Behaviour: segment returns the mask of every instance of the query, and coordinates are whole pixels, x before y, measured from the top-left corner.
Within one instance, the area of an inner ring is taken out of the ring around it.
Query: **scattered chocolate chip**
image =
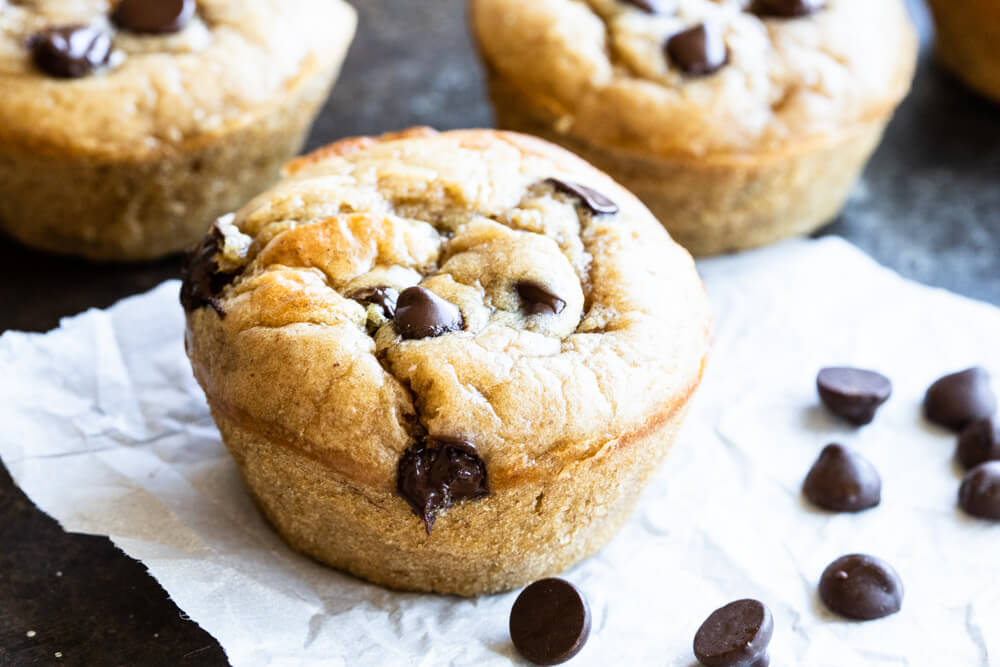
[[[426,531],[430,534],[438,514],[448,509],[457,501],[480,498],[489,494],[486,468],[473,445],[463,440],[439,436],[427,439],[425,444],[412,447],[405,452],[399,462],[397,472],[397,491],[411,506],[416,514],[424,520]]]
[[[964,429],[959,437],[957,446],[956,457],[967,470],[987,461],[1000,460],[1000,422],[990,418],[973,422]]]
[[[583,648],[589,636],[591,623],[590,609],[586,598],[573,584],[558,578],[548,578],[534,582],[523,590],[515,601],[510,614],[509,631],[514,646],[524,658],[537,665],[556,665],[570,660]]]
[[[347,295],[347,297],[360,303],[365,304],[373,304],[382,308],[385,317],[392,319],[395,315],[396,307],[399,293],[395,288],[384,286],[376,286],[359,289]]]
[[[617,205],[605,196],[593,189],[583,185],[564,181],[554,178],[550,178],[545,181],[558,191],[576,198],[594,215],[612,215],[618,213],[619,209]]]
[[[1000,521],[1000,461],[991,461],[981,464],[969,471],[962,480],[959,492],[959,503],[961,508],[971,516],[989,520]]]
[[[668,0],[624,0],[625,2],[634,6],[650,14],[672,14],[676,13],[676,7],[675,3]]]
[[[754,0],[750,7],[751,13],[763,17],[773,17],[790,18],[806,16],[823,8],[826,4],[825,0]]]
[[[898,574],[889,564],[875,557],[861,554],[852,554],[840,557],[831,563],[822,574],[819,586],[819,595],[828,608],[839,615],[856,620],[872,620],[894,614],[900,610],[903,596],[903,586]]]
[[[879,505],[881,498],[881,480],[877,471],[871,463],[860,454],[838,444],[830,444],[825,447],[805,478],[803,486],[803,493],[812,503],[822,508],[839,512],[859,512]]]
[[[166,34],[178,32],[184,28],[194,15],[196,4],[195,0],[121,0],[112,13],[110,18],[119,27],[130,32],[150,34]]]
[[[525,310],[529,315],[546,314],[559,314],[564,310],[566,302],[541,286],[534,283],[522,282],[516,285],[516,289],[525,306]]]
[[[856,425],[865,425],[871,423],[878,408],[889,399],[892,391],[892,385],[889,379],[874,371],[848,367],[828,367],[821,370],[817,376],[816,383],[821,400],[830,411]]]
[[[758,600],[744,599],[732,602],[714,611],[704,622],[695,635],[693,646],[694,653],[699,662],[707,667],[767,667],[770,661],[767,650],[773,634],[773,617],[768,607]]]
[[[955,431],[963,430],[971,422],[993,416],[997,409],[997,400],[991,388],[991,379],[989,373],[981,367],[976,367],[945,376],[933,383],[927,391],[924,401],[924,412],[928,420]]]
[[[226,315],[217,298],[220,292],[235,279],[238,273],[225,273],[220,271],[215,258],[221,247],[223,240],[223,234],[217,226],[213,225],[212,229],[197,246],[187,253],[182,271],[182,284],[180,292],[180,301],[186,311],[190,312],[204,306],[211,306],[222,319]]]
[[[111,40],[107,33],[97,28],[81,25],[47,28],[32,35],[27,42],[33,61],[38,68],[49,75],[60,78],[78,78],[88,75],[107,62],[111,52]]]
[[[418,285],[408,288],[399,294],[396,304],[395,322],[397,330],[404,339],[416,339],[437,336],[453,331],[461,330],[465,324],[459,307]]]
[[[675,34],[668,38],[665,44],[665,49],[670,61],[685,73],[694,76],[708,75],[718,70],[728,62],[728,49],[718,28],[709,22],[701,24]]]

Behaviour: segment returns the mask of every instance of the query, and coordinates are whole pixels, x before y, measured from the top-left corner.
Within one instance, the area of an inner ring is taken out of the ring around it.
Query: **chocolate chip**
[[[967,470],[985,462],[995,460],[1000,460],[1000,422],[991,418],[973,422],[964,429],[959,437],[956,453],[956,457]]]
[[[959,503],[962,509],[971,516],[989,520],[1000,521],[1000,461],[990,461],[981,464],[974,468],[966,474],[962,481],[959,492]]]
[[[955,431],[963,430],[971,422],[993,416],[997,409],[997,400],[991,388],[991,379],[989,373],[981,367],[975,367],[960,372],[944,376],[932,384],[926,394],[924,401],[924,412],[928,420]]]
[[[805,478],[803,486],[803,494],[814,504],[825,509],[841,512],[859,512],[879,505],[881,497],[881,480],[877,471],[871,463],[861,455],[838,444],[830,444],[825,447]]]
[[[525,310],[529,315],[548,314],[559,314],[564,310],[566,302],[543,287],[534,283],[522,282],[516,285],[517,291],[525,306]]]
[[[887,563],[875,557],[861,554],[851,554],[839,558],[831,563],[822,574],[819,586],[820,597],[830,610],[842,616],[857,620],[871,620],[897,613],[901,608],[903,593],[902,583],[896,571]]]
[[[892,385],[889,379],[874,371],[848,367],[828,367],[821,370],[817,376],[816,383],[821,400],[831,412],[856,425],[869,424],[873,419],[877,409],[888,400],[892,391]]]
[[[461,310],[455,305],[423,287],[413,286],[403,291],[397,299],[395,319],[396,327],[402,337],[408,339],[418,339],[435,336],[463,329],[464,322]]]
[[[121,0],[111,15],[112,21],[121,28],[130,32],[150,34],[165,34],[178,32],[184,28],[194,15],[196,4],[195,0]]]
[[[394,288],[385,286],[376,286],[372,287],[362,288],[347,295],[347,297],[363,304],[373,304],[381,307],[386,318],[393,318],[395,314],[397,301],[400,293]]]
[[[583,648],[589,636],[591,624],[590,610],[586,598],[573,584],[558,578],[548,578],[532,583],[520,593],[511,610],[509,628],[511,639],[518,652],[526,659],[538,665],[556,665],[570,660]]]
[[[430,534],[437,516],[458,501],[480,498],[489,494],[487,471],[474,446],[464,440],[439,436],[428,439],[425,444],[412,447],[405,452],[399,462],[397,472],[397,491],[411,506],[416,514],[424,520],[426,531]]]
[[[675,34],[667,39],[665,47],[669,60],[685,73],[694,76],[708,75],[718,70],[728,62],[728,49],[718,28],[709,23],[702,23],[691,28]]]
[[[182,271],[182,284],[180,292],[180,301],[186,311],[190,312],[205,306],[211,306],[223,319],[226,314],[222,308],[217,297],[222,290],[234,280],[238,273],[221,272],[216,261],[216,256],[223,244],[223,235],[218,226],[213,225],[212,229],[197,246],[187,253]]]
[[[753,14],[763,17],[775,17],[790,18],[806,16],[823,8],[826,4],[825,0],[754,0],[751,5],[750,10]]]
[[[668,0],[624,0],[625,2],[634,6],[650,14],[672,14],[676,13],[676,7],[675,3]]]
[[[612,215],[618,213],[619,209],[617,205],[605,196],[593,189],[577,183],[567,182],[554,178],[550,178],[544,181],[558,191],[576,198],[594,215]]]
[[[94,27],[80,25],[47,28],[36,33],[29,38],[27,45],[31,53],[33,61],[40,70],[52,76],[62,78],[78,78],[89,74],[107,62],[111,52],[111,40],[107,33]]]
[[[770,661],[767,651],[773,632],[773,617],[766,605],[754,599],[742,599],[730,603],[714,611],[704,622],[695,635],[693,649],[698,662],[707,667],[767,667]]]

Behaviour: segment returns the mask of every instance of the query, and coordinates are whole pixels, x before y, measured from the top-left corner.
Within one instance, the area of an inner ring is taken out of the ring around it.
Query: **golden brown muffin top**
[[[354,10],[341,0],[200,0],[188,3],[154,0],[160,7],[189,4],[192,11],[161,33],[137,32],[158,27],[134,22],[145,14],[137,10],[124,17],[113,18],[122,3],[108,0],[0,0],[0,141],[31,150],[69,150],[90,155],[140,159],[214,137],[256,120],[261,110],[287,94],[305,78],[340,61],[357,25]],[[92,71],[75,78],[60,78],[38,66],[31,43],[49,29],[83,26],[105,38],[110,47],[105,58],[102,40],[90,50],[100,62]]]
[[[654,426],[683,406],[699,380],[709,344],[710,310],[693,262],[635,197],[574,155],[531,137],[489,130],[437,132],[420,127],[399,134],[341,141],[289,164],[285,180],[215,226],[181,294],[189,311],[187,343],[195,372],[215,408],[267,439],[320,461],[349,482],[389,490],[396,482],[396,467],[404,451],[427,438],[462,440],[472,444],[485,463],[494,490],[519,478],[558,474],[568,461],[606,454],[623,437]],[[438,305],[437,331],[427,328],[419,297],[404,313],[405,289],[420,285]],[[394,313],[372,288],[402,292]]]
[[[471,0],[472,23],[487,63],[536,104],[540,104],[556,118],[557,129],[599,145],[612,146],[645,154],[732,157],[788,150],[850,130],[852,124],[881,119],[900,101],[910,86],[917,49],[916,37],[902,0],[511,0]],[[709,35],[689,35],[669,47],[670,38],[705,24]],[[700,44],[707,41],[709,73],[698,73]],[[797,16],[775,16],[796,11],[807,13]]]

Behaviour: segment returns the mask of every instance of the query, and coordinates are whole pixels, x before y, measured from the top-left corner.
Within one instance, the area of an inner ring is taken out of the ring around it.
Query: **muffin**
[[[499,126],[532,133],[564,145],[605,171],[640,197],[680,243],[699,256],[760,246],[790,235],[808,233],[835,217],[911,81],[917,50],[917,40],[902,0],[700,0],[471,0],[471,20],[488,73]]]
[[[357,23],[353,8],[340,0],[85,0],[0,0],[0,213],[0,228],[29,246],[101,260],[144,260],[185,249],[197,242],[215,217],[242,205],[278,178],[281,166],[298,151],[339,70]]]
[[[959,78],[971,88],[1000,103],[1000,4],[994,0],[928,0],[936,25],[936,51],[941,61]]]
[[[289,164],[285,179],[232,216],[221,218],[191,256],[180,298],[187,312],[186,348],[221,434],[259,506],[290,546],[325,563],[391,588],[471,595],[510,589],[562,570],[599,549],[626,521],[647,481],[668,452],[702,373],[710,338],[708,304],[690,255],[673,242],[639,201],[607,176],[557,147],[523,135],[487,130],[436,132],[418,127],[398,134],[342,140]]]

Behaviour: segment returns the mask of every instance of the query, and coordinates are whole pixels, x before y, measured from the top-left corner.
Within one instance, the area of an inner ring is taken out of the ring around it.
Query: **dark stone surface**
[[[1000,108],[972,95],[925,57],[912,94],[899,111],[854,197],[841,218],[823,232],[843,235],[887,265],[916,280],[1000,304]],[[182,614],[140,564],[120,553],[106,538],[67,534],[31,504],[0,470],[0,665],[226,665],[226,659],[215,641]],[[344,136],[425,124],[444,129],[491,124],[480,71],[467,39],[463,0],[403,3],[398,0],[364,0],[358,4],[362,23],[341,80],[310,137],[311,148]],[[93,307],[104,307],[129,294],[144,291],[179,273],[179,257],[143,265],[97,265],[43,255],[0,239],[0,329],[44,331],[57,325],[59,318]],[[926,11],[916,6],[918,19],[926,36]]]

